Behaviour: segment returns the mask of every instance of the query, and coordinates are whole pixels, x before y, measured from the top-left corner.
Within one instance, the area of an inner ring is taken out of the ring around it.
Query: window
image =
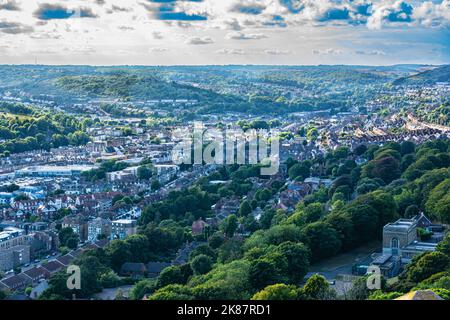
[[[396,238],[392,238],[391,241],[391,250],[393,255],[397,255],[398,253],[399,244],[399,240]]]

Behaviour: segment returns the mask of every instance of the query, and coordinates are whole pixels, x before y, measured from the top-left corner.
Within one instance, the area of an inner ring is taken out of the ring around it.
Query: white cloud
[[[204,37],[192,37],[186,40],[185,44],[198,45],[203,45],[215,43],[211,37],[207,36]]]
[[[159,47],[153,47],[155,48],[150,48],[149,51],[149,53],[163,53],[168,51],[168,49],[167,48]]]
[[[229,32],[225,37],[226,39],[233,40],[254,40],[266,38],[268,37],[264,34],[260,33],[251,33],[233,32]]]
[[[343,51],[340,49],[329,48],[325,49],[313,49],[312,52],[315,55],[339,55],[343,54]]]
[[[89,46],[67,46],[69,47],[64,47],[62,50],[69,53],[86,54],[92,54],[96,53],[96,51],[93,47]]]
[[[18,22],[0,21],[0,33],[13,34],[31,33],[34,29],[32,27]]]
[[[219,54],[234,55],[244,55],[247,53],[244,50],[240,49],[229,49],[226,48],[218,50],[215,52]]]
[[[271,55],[287,55],[293,53],[289,50],[272,49],[267,49],[263,52],[266,54]]]
[[[151,33],[153,34],[152,35],[154,39],[159,40],[163,39],[164,38],[162,34],[162,32],[155,31]]]
[[[386,52],[379,50],[356,50],[355,53],[359,55],[379,56],[385,56],[386,54]]]
[[[71,56],[81,55],[83,51],[101,53],[113,60],[118,48],[145,55],[147,64],[149,48],[168,48],[167,54],[154,55],[171,63],[190,55],[189,59],[215,63],[217,58],[220,62],[240,60],[247,63],[254,56],[256,62],[265,63],[270,60],[298,62],[306,62],[301,58],[308,57],[319,63],[329,58],[368,61],[388,60],[396,56],[392,54],[394,48],[382,42],[370,43],[373,38],[385,37],[394,40],[417,34],[423,42],[428,42],[441,50],[442,62],[449,57],[447,40],[450,21],[450,0],[266,0],[230,0],[174,1],[173,12],[206,17],[207,20],[171,20],[157,19],[157,9],[163,4],[146,0],[14,0],[0,0],[0,23],[4,23],[0,30],[0,46],[6,43],[44,54],[43,46],[49,51],[57,51],[69,61]],[[69,9],[87,8],[96,18],[79,18],[39,20],[34,14],[42,4],[61,5]],[[413,9],[408,14],[402,6],[403,2],[411,5]],[[389,27],[388,31],[391,35],[383,33],[383,27]],[[414,47],[414,40],[410,39],[406,43]],[[90,64],[93,55],[85,61]],[[425,31],[430,37],[424,40]],[[3,57],[0,61],[11,61]],[[208,45],[206,50],[200,45]],[[363,45],[357,41],[366,41]],[[372,48],[383,48],[378,51]]]
[[[412,18],[420,24],[426,27],[441,26],[448,27],[450,24],[450,0],[443,0],[441,4],[436,4],[430,1],[427,1],[423,3],[413,11]]]

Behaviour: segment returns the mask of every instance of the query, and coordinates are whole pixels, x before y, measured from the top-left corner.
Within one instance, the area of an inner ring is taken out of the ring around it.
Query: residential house
[[[129,219],[120,219],[118,220],[112,221],[111,230],[111,237],[110,235],[111,240],[118,239],[124,240],[127,236],[132,235],[137,233],[137,220]]]
[[[85,241],[87,238],[88,232],[88,228],[87,219],[81,214],[78,214],[74,215],[65,216],[62,222],[62,228],[72,228],[75,234],[79,236],[80,241]]]
[[[0,205],[10,205],[14,198],[14,194],[12,193],[0,192]]]
[[[163,262],[150,262],[146,265],[147,271],[147,277],[151,278],[155,278],[159,276],[159,275],[162,271],[163,270],[168,267],[171,266],[171,263]]]
[[[34,285],[38,283],[43,279],[47,279],[50,278],[50,272],[47,270],[41,267],[34,267],[24,272],[23,273],[23,274],[29,277]]]
[[[65,267],[63,264],[56,260],[52,260],[42,265],[42,269],[43,268],[49,272],[51,274],[53,274],[61,270]]]
[[[132,263],[128,262],[126,263],[125,263],[121,266],[120,275],[135,278],[140,278],[145,277],[147,270],[145,264],[141,263]]]
[[[200,218],[192,223],[192,233],[194,236],[203,234],[203,233],[205,229],[208,225],[207,223]]]
[[[98,240],[99,236],[104,236],[108,238],[110,237],[111,233],[111,221],[108,219],[104,219],[100,217],[98,217],[88,222],[88,234],[87,239],[89,242],[93,242]]]
[[[7,271],[5,270],[10,270],[16,267],[29,262],[30,260],[30,249],[31,237],[28,235],[26,235],[24,230],[13,227],[7,227],[2,231],[0,233],[0,270]]]
[[[312,187],[308,184],[294,181],[288,184],[287,189],[280,193],[278,202],[277,207],[284,210],[289,212],[294,210],[297,203],[301,201],[304,197],[312,192]]]
[[[7,271],[25,264],[30,262],[30,245],[17,245],[0,251],[0,270]]]
[[[377,266],[379,269],[382,275],[386,278],[390,278],[394,277],[398,275],[401,269],[402,263],[401,265],[401,260],[399,256],[390,254],[381,254],[373,260],[371,264],[371,266]]]
[[[19,274],[3,279],[2,278],[1,283],[13,292],[16,291],[25,289],[28,286],[32,284],[32,280],[27,276],[23,274]]]
[[[60,263],[66,267],[70,265],[71,262],[75,259],[72,255],[68,254],[66,254],[66,255],[58,257],[56,260]]]
[[[50,252],[52,249],[52,243],[53,241],[52,236],[45,232],[39,231],[31,234],[30,233],[31,240],[30,244],[31,254],[32,257],[35,257],[40,254],[44,254]]]

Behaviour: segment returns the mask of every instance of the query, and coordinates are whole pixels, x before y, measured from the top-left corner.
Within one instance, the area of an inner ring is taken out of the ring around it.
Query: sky
[[[0,0],[0,64],[29,64],[146,65],[269,64],[294,65],[337,64],[388,65],[405,63],[438,64],[450,64],[450,0],[419,1],[411,0],[191,0]]]

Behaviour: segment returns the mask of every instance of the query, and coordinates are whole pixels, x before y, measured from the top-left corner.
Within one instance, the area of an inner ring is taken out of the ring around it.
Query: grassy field
[[[5,113],[0,111],[0,116],[4,116],[6,118],[17,118],[21,120],[33,119],[33,116],[27,115],[18,115],[10,113]]]

